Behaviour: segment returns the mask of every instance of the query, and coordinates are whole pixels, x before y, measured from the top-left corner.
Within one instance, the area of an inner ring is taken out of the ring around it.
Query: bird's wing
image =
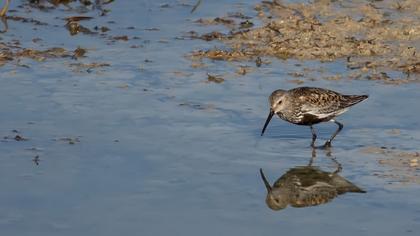
[[[358,103],[368,98],[368,95],[344,95],[340,97],[340,106],[344,108],[349,107]]]
[[[316,184],[308,187],[302,188],[304,187],[301,188],[296,197],[294,202],[291,203],[292,206],[297,207],[301,207],[314,206],[326,203],[330,201],[336,197],[337,193],[336,189],[332,186],[326,183],[322,182],[317,182]]]
[[[336,92],[330,90],[318,88],[308,88],[303,87],[292,90],[295,96],[299,101],[302,105],[302,112],[311,114],[315,115],[332,113],[338,111],[342,106],[340,100],[340,94]]]
[[[302,184],[299,177],[293,174],[287,173],[286,173],[278,179],[273,183],[273,188],[280,188],[286,186],[284,185],[289,185],[291,184],[295,186],[301,186]]]
[[[334,185],[337,190],[338,195],[339,194],[343,194],[347,192],[355,192],[359,193],[363,193],[367,192],[365,191],[354,184],[343,177],[338,175],[339,174],[333,174],[331,178],[331,184]]]
[[[312,186],[320,182],[326,182],[330,181],[331,177],[330,177],[328,172],[321,171],[318,167],[314,166],[299,166],[290,169],[276,181],[273,185],[273,187],[282,186],[284,182],[292,183],[296,186],[302,187],[304,188]]]

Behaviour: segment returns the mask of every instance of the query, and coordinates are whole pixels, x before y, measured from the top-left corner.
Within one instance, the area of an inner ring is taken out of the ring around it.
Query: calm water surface
[[[291,88],[297,85],[286,81],[293,79],[288,73],[301,70],[297,63],[314,68],[324,67],[329,73],[339,73],[345,70],[344,62],[326,63],[272,60],[271,64],[263,66],[244,76],[235,75],[237,65],[255,66],[254,62],[231,63],[207,61],[204,68],[193,68],[185,55],[193,50],[210,48],[221,43],[177,38],[192,30],[205,33],[214,30],[227,30],[222,26],[203,27],[193,22],[199,18],[216,17],[237,11],[255,17],[253,7],[259,1],[204,1],[194,14],[190,14],[192,1],[117,1],[107,6],[111,11],[106,17],[99,17],[97,10],[86,13],[96,19],[82,22],[85,27],[106,26],[110,28],[107,36],[79,34],[71,37],[64,26],[64,17],[81,14],[62,7],[47,12],[34,9],[28,13],[17,6],[23,2],[15,1],[10,8],[18,11],[8,14],[30,17],[49,23],[46,27],[9,21],[9,31],[0,36],[3,41],[18,39],[23,46],[41,49],[60,46],[73,51],[78,46],[89,49],[86,57],[77,61],[68,59],[47,59],[44,63],[26,59],[19,62],[29,67],[20,67],[15,61],[0,68],[0,135],[15,138],[14,129],[28,141],[3,140],[0,144],[0,235],[44,235],[305,235],[417,235],[420,231],[420,186],[415,184],[405,184],[382,176],[390,168],[378,164],[377,157],[360,152],[363,147],[385,146],[413,152],[417,150],[420,139],[420,121],[416,113],[420,108],[419,84],[393,86],[371,81],[341,80],[337,81],[318,80],[304,84],[325,87],[348,93],[369,93],[370,98],[339,118],[346,126],[335,142],[331,153],[343,166],[342,176],[366,190],[366,194],[350,193],[340,196],[328,204],[307,208],[287,208],[281,211],[271,211],[265,204],[265,188],[258,172],[261,167],[272,181],[293,167],[306,165],[311,157],[309,128],[291,125],[278,119],[272,121],[264,137],[259,136],[268,111],[267,97],[275,88]],[[73,69],[69,64],[78,63],[110,63],[110,67],[97,68],[90,71]],[[334,170],[333,162],[319,149],[315,163],[324,170]],[[333,123],[318,126],[320,142],[326,139],[336,127]],[[206,83],[207,73],[224,75],[225,83]],[[128,35],[130,40],[113,42],[107,37]],[[401,135],[389,135],[390,129],[400,129]],[[42,38],[39,44],[32,42],[32,38]],[[39,166],[32,160],[39,155]]]

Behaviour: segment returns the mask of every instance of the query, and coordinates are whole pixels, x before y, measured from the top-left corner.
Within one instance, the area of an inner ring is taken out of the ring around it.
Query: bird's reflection
[[[313,149],[311,160],[307,166],[300,166],[292,168],[284,174],[271,186],[264,174],[262,169],[260,169],[260,173],[267,190],[266,202],[267,206],[273,210],[280,210],[290,205],[294,207],[305,207],[314,206],[327,203],[339,195],[348,192],[364,193],[366,192],[338,174],[341,170],[341,165],[333,158],[331,158],[336,165],[336,169],[331,172],[323,171],[318,167],[312,166],[314,160],[316,156],[315,149]],[[330,152],[327,152],[327,156],[331,157]]]

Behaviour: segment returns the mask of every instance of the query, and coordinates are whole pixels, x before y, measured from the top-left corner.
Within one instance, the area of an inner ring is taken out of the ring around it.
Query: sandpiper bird
[[[368,98],[368,95],[343,95],[337,92],[321,88],[309,87],[299,87],[287,91],[279,89],[272,93],[269,98],[270,108],[270,112],[267,118],[261,133],[262,136],[274,114],[277,114],[280,118],[293,124],[310,126],[312,134],[312,141],[311,145],[313,148],[317,137],[313,124],[314,125],[321,122],[331,121],[337,124],[338,128],[326,142],[324,146],[327,147],[331,146],[332,141],[344,126],[333,118],[347,111],[352,106]]]
[[[330,201],[339,195],[348,192],[366,193],[366,192],[344,178],[338,175],[338,171],[330,172],[323,171],[316,167],[306,166],[293,168],[283,175],[271,186],[260,168],[260,174],[267,190],[266,203],[269,208],[273,210],[280,210],[285,208],[289,204],[294,207],[305,207],[314,206],[326,203]]]

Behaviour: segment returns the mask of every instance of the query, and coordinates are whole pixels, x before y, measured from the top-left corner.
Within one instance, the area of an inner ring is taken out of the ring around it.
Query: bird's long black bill
[[[272,191],[272,187],[270,185],[263,172],[262,168],[260,168],[260,174],[263,181],[266,187],[267,191],[267,192],[271,192]]]
[[[274,112],[271,108],[270,111],[270,112],[267,118],[261,133],[261,135],[262,137],[266,129],[274,114]]]

